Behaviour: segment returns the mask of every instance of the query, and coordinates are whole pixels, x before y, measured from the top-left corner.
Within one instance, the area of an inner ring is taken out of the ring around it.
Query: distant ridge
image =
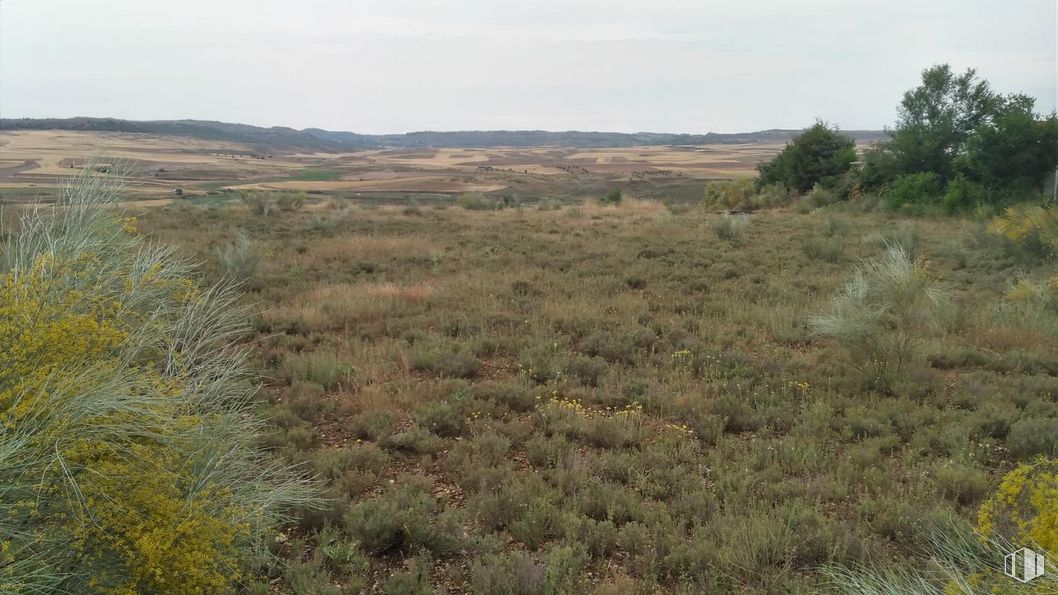
[[[266,127],[201,120],[166,120],[138,121],[108,118],[75,117],[62,119],[0,119],[0,131],[23,130],[47,130],[102,131],[185,136],[209,140],[234,142],[273,148],[305,148],[329,151],[364,149],[449,147],[467,148],[557,146],[584,148],[671,145],[731,144],[788,141],[801,130],[775,129],[743,133],[684,134],[639,132],[631,133],[526,130],[508,131],[428,131],[397,134],[372,135],[312,128],[301,130],[285,127]],[[883,139],[885,132],[872,130],[849,130],[844,132],[859,142],[868,142]]]

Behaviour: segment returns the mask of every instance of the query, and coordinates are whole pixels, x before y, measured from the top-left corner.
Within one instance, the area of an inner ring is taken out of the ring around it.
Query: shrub
[[[385,595],[433,595],[435,592],[431,585],[429,574],[431,563],[428,555],[420,555],[405,563],[407,570],[396,572],[390,575],[381,586],[381,592]]]
[[[994,220],[989,229],[993,233],[1001,236],[1019,249],[1038,258],[1058,256],[1058,208],[1051,206],[1043,206],[1023,204],[1007,208],[1002,215]]]
[[[337,388],[343,385],[347,387],[354,381],[355,371],[349,364],[342,361],[332,353],[320,351],[305,353],[291,353],[284,355],[280,365],[280,371],[288,381],[305,380],[315,383],[327,389]]]
[[[480,364],[474,356],[468,353],[460,351],[451,351],[436,347],[421,350],[414,353],[411,357],[411,364],[413,369],[430,372],[442,377],[455,378],[473,378],[480,369]]]
[[[1058,551],[1058,460],[1041,457],[1032,462],[1020,465],[1004,477],[997,492],[981,506],[978,516],[978,530],[984,539],[999,535],[1005,536],[1018,543],[1030,543],[1051,552]]]
[[[988,189],[979,183],[968,180],[964,176],[960,176],[950,181],[945,191],[942,201],[946,210],[950,213],[962,210],[967,210],[975,206],[986,204],[990,202]]]
[[[932,204],[937,204],[944,191],[944,185],[940,176],[932,172],[923,172],[901,175],[897,177],[886,186],[884,193],[886,199],[891,208],[898,209],[908,207],[915,207],[924,208]]]
[[[719,239],[733,241],[740,238],[749,224],[749,216],[744,214],[731,215],[725,214],[719,218],[714,220],[711,225],[714,232]]]
[[[453,544],[461,539],[452,526],[437,522],[438,505],[426,486],[417,485],[403,477],[401,483],[372,499],[358,503],[349,510],[345,519],[346,528],[368,552],[378,555],[406,554],[424,548],[438,555],[445,555],[454,551]]]
[[[832,263],[837,262],[842,259],[843,253],[843,248],[840,240],[837,238],[813,235],[805,239],[802,245],[803,252],[809,257],[816,260],[821,260]]]
[[[545,592],[546,566],[534,560],[532,556],[524,552],[515,551],[505,554],[488,556],[482,559],[475,560],[471,567],[471,589],[477,595],[538,595]]]
[[[577,356],[570,359],[566,367],[566,372],[571,376],[586,385],[594,387],[598,386],[600,379],[607,373],[607,364],[602,358]]]
[[[271,192],[255,190],[243,191],[238,194],[240,199],[255,215],[262,216],[267,216],[276,209],[276,205],[275,200]]]
[[[502,403],[515,412],[528,412],[535,406],[535,399],[531,391],[524,386],[517,384],[507,384],[495,382],[482,382],[473,386],[474,398]]]
[[[1011,425],[1006,441],[1008,447],[1012,455],[1021,458],[1026,458],[1038,455],[1058,456],[1058,418],[1053,417],[1043,418],[1030,417],[1019,420]]]
[[[775,207],[787,204],[793,199],[794,195],[783,183],[766,183],[761,186],[752,200],[753,206],[764,207]]]
[[[422,405],[415,411],[414,418],[417,424],[440,436],[447,437],[457,436],[462,432],[464,424],[463,415],[459,408],[448,402],[430,402]]]
[[[300,210],[307,200],[306,194],[302,192],[279,192],[274,195],[275,204],[280,210],[286,212],[294,212]]]
[[[617,205],[621,203],[623,197],[620,188],[612,188],[603,198],[601,202],[605,204],[613,205]]]
[[[255,243],[245,234],[240,234],[235,242],[216,248],[215,253],[221,269],[225,275],[237,281],[243,282],[252,278],[259,267],[260,259]]]
[[[497,205],[484,194],[480,192],[469,192],[460,195],[457,199],[457,205],[468,210],[491,210],[495,209]]]
[[[734,209],[745,209],[751,207],[754,194],[754,183],[752,179],[745,178],[736,180],[724,181],[711,181],[706,184],[703,199],[703,204],[711,208]]]
[[[806,194],[802,200],[808,208],[813,209],[828,206],[837,202],[841,197],[834,191],[819,184],[817,184],[812,187],[811,191]]]
[[[936,478],[942,494],[947,498],[959,504],[965,505],[979,502],[985,495],[989,489],[990,483],[986,474],[973,468],[953,465],[948,465],[937,470]]]
[[[374,440],[378,440],[390,433],[396,421],[396,415],[391,411],[380,409],[373,409],[359,414],[350,421],[350,428],[354,436],[358,438]]]
[[[426,429],[417,427],[409,430],[387,435],[382,441],[382,446],[390,450],[403,451],[420,454],[428,454],[438,452],[443,446],[443,441],[437,436]]]
[[[20,234],[4,243],[0,267],[0,418],[5,429],[0,435],[0,591],[14,584],[27,591],[56,592],[214,592],[230,590],[262,550],[258,548],[292,505],[313,503],[312,491],[257,450],[258,430],[251,412],[252,387],[245,364],[247,352],[235,342],[244,331],[246,311],[230,285],[201,286],[192,278],[193,267],[169,251],[127,234],[124,221],[109,208],[118,195],[105,178],[86,173],[65,193],[60,210],[36,210],[23,217]]]
[[[832,299],[829,314],[811,317],[810,324],[817,335],[835,337],[847,351],[855,367],[863,373],[874,388],[888,392],[899,373],[913,358],[923,337],[922,331],[935,324],[942,296],[932,285],[921,260],[913,260],[903,246],[890,243],[882,257],[862,264],[839,295]]]

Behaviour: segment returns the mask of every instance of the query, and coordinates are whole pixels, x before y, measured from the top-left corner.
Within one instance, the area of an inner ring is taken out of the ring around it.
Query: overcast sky
[[[847,129],[878,128],[893,122],[901,92],[915,84],[922,68],[945,61],[960,69],[973,66],[1001,92],[1021,91],[1037,97],[1040,111],[1051,112],[1056,105],[1056,0],[531,0],[166,0],[0,0],[0,114],[4,117],[108,116],[133,119],[207,119],[263,125],[314,127],[370,133],[462,129],[525,129],[688,132],[726,132],[803,127],[819,116]]]

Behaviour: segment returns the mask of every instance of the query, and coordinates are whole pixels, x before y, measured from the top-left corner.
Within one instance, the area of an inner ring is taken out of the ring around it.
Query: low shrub
[[[456,202],[458,206],[468,210],[493,210],[497,208],[497,203],[489,198],[484,194],[480,192],[470,192],[459,195]]]
[[[246,282],[254,276],[260,266],[260,256],[256,244],[246,234],[240,234],[235,241],[215,249],[215,254],[224,275],[239,282]]]
[[[290,353],[285,355],[280,364],[280,372],[286,380],[292,382],[303,380],[315,383],[327,389],[331,389],[352,386],[356,375],[353,367],[340,359],[332,353],[321,351],[314,351],[307,353]]]
[[[831,237],[812,235],[804,240],[802,247],[803,252],[810,258],[814,260],[821,260],[831,263],[835,263],[841,260],[843,256],[843,246],[839,239]]]
[[[1049,258],[1058,255],[1058,208],[1051,206],[1042,206],[1030,204],[1021,204],[1007,208],[1004,213],[993,221],[988,229],[993,233],[1001,236],[1018,249],[1037,258]]]
[[[464,427],[464,417],[460,408],[447,401],[425,403],[416,410],[413,417],[418,425],[442,437],[451,437],[459,435]]]
[[[968,467],[956,465],[948,465],[937,469],[936,479],[942,495],[956,503],[962,505],[976,504],[982,500],[990,488],[990,482],[988,477],[984,472]]]
[[[446,555],[455,550],[461,537],[453,528],[437,522],[438,505],[427,486],[417,485],[404,477],[401,482],[377,497],[357,503],[348,512],[345,518],[345,525],[348,532],[355,537],[366,551],[381,556],[413,553],[421,548],[428,550],[437,555]]]
[[[623,198],[620,188],[614,188],[608,192],[600,201],[604,204],[613,205],[617,205],[621,203]]]
[[[477,375],[480,368],[480,362],[472,355],[462,351],[454,351],[438,347],[433,347],[416,351],[412,355],[410,360],[412,368],[416,370],[430,372],[441,377],[454,378],[471,378]]]
[[[943,296],[934,288],[921,260],[914,260],[903,246],[891,243],[881,257],[861,265],[839,295],[832,300],[829,314],[812,317],[810,323],[816,335],[836,338],[846,350],[854,366],[866,376],[869,386],[883,392],[890,392],[896,379],[907,364],[912,362],[924,337],[923,332],[936,324],[936,318]]]
[[[747,178],[728,181],[711,181],[706,184],[703,199],[703,204],[710,208],[735,209],[744,209],[753,207],[754,187],[754,180]]]
[[[1007,446],[1011,454],[1019,458],[1027,458],[1039,455],[1058,456],[1058,418],[1052,417],[1027,417],[1011,424],[1006,440]]]
[[[744,214],[739,214],[733,215],[725,214],[714,220],[711,225],[713,231],[719,239],[731,241],[737,240],[742,236],[749,224],[749,216]]]

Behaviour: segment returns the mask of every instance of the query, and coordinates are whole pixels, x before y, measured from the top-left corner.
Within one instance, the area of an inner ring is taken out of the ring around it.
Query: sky
[[[169,0],[0,0],[0,117],[90,116],[135,119],[207,119],[267,126],[315,127],[374,134],[426,130],[518,129],[683,132],[735,132],[777,128],[803,128],[819,117],[846,129],[878,129],[893,123],[902,92],[916,84],[922,68],[948,62],[959,71],[972,66],[1000,92],[1023,92],[1035,97],[1041,113],[1056,109],[1058,15],[1055,0],[520,0]]]

